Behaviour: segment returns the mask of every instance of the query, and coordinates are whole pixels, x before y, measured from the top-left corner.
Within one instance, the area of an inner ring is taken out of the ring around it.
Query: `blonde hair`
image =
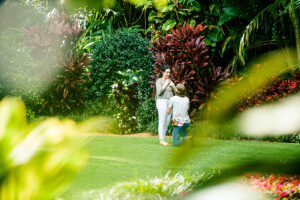
[[[178,85],[177,83],[176,90],[177,88],[176,94],[177,96],[181,96],[182,97],[186,96],[186,89],[184,85],[180,83]]]

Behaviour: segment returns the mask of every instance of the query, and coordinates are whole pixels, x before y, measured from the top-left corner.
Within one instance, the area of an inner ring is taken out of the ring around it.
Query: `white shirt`
[[[172,96],[169,100],[168,108],[172,108],[173,110],[173,119],[174,119],[178,122],[186,123],[190,123],[190,119],[188,115],[189,105],[189,101],[188,97]]]

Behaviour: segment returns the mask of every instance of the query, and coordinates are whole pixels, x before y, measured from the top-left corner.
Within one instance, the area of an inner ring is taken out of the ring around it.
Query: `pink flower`
[[[287,187],[291,188],[295,185],[293,183],[289,183],[288,185],[287,183]]]
[[[288,195],[289,193],[289,191],[285,190],[286,191],[282,191],[280,195],[280,197],[284,197]]]

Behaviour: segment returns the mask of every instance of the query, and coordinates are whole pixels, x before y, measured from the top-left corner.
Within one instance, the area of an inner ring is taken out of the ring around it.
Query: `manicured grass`
[[[300,153],[300,145],[296,144],[278,143],[273,143],[250,141],[218,140],[209,140],[205,141],[206,147],[204,151],[197,151],[200,147],[195,147],[195,152],[183,166],[174,166],[170,164],[170,158],[174,158],[174,153],[180,148],[171,146],[162,146],[158,145],[158,138],[129,137],[117,136],[119,137],[105,136],[91,136],[91,140],[88,144],[88,148],[90,152],[89,160],[86,166],[75,178],[68,192],[63,196],[67,199],[76,199],[76,196],[85,191],[104,188],[120,182],[132,181],[136,178],[145,178],[149,177],[162,176],[169,170],[176,174],[180,169],[190,173],[210,169],[221,169],[237,162],[241,162],[256,159],[275,160],[279,159],[283,161],[299,157]],[[171,143],[171,138],[167,141]]]

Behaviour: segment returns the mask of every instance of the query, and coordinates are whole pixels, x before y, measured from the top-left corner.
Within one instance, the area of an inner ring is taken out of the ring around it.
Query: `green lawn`
[[[69,190],[64,196],[68,199],[76,199],[76,196],[86,191],[108,187],[119,182],[133,181],[136,178],[145,178],[149,177],[162,176],[169,170],[175,173],[183,169],[188,172],[200,171],[213,168],[224,168],[238,161],[239,162],[262,158],[266,160],[272,160],[276,159],[285,160],[297,158],[300,154],[300,144],[273,143],[250,141],[218,140],[210,140],[206,141],[207,147],[205,151],[194,153],[190,159],[182,166],[172,166],[169,161],[179,147],[167,146],[162,146],[158,145],[158,138],[129,137],[117,136],[119,137],[105,136],[92,136],[88,146],[90,153],[89,160],[85,168],[78,174]],[[171,142],[171,138],[167,141]]]

